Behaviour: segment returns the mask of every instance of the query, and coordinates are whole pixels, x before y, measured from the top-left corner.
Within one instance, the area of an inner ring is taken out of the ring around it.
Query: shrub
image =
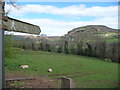
[[[14,58],[16,55],[17,50],[13,47],[13,42],[12,37],[14,36],[10,35],[5,35],[4,40],[4,46],[5,50],[4,48],[5,57],[8,58]]]

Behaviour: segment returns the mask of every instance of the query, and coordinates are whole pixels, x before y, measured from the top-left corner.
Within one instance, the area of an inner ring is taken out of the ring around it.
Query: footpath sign
[[[8,31],[22,32],[24,33],[35,34],[39,35],[41,31],[39,27],[39,26],[28,23],[15,19],[9,17],[5,17],[4,15],[3,20],[3,29],[7,30]]]
[[[4,16],[4,8],[5,2],[2,0],[0,0],[0,90],[3,88],[4,88],[5,84],[4,86],[5,81],[4,78],[5,78],[4,75],[5,77],[4,72],[4,31],[11,31],[20,32],[32,34],[36,34],[39,35],[41,31],[39,27],[39,26],[24,22],[19,20]]]

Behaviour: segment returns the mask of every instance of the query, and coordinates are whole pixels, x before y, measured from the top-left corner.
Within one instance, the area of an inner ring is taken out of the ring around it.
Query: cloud
[[[61,21],[50,19],[20,19],[23,21],[38,25],[38,27],[39,25],[42,31],[41,33],[44,34],[46,34],[50,36],[57,36],[55,35],[61,36],[65,34],[68,34],[66,33],[74,28],[88,25],[105,25],[111,28],[116,28],[117,30],[118,26],[118,21],[117,17],[112,18],[110,17],[102,17],[104,18],[99,18],[99,19],[92,21],[75,21],[73,22]]]
[[[67,32],[73,29],[74,28],[75,28],[88,25],[105,25],[111,28],[116,28],[117,30],[118,26],[118,19],[117,17],[111,18],[113,17],[102,17],[104,18],[100,18],[96,20],[92,21],[77,21],[69,22],[60,20],[62,21],[60,21],[52,19],[20,19],[20,20],[33,24],[38,25],[41,29],[41,33],[44,34],[48,35],[49,36],[61,36],[65,34],[67,34]],[[17,35],[26,35],[28,34],[14,33]]]
[[[109,15],[110,16],[117,16],[118,14],[118,6],[101,7],[100,6],[88,7],[85,7],[87,6],[80,4],[82,5],[75,5],[64,7],[59,8],[59,7],[47,5],[35,5],[29,4],[24,6],[19,9],[18,10],[13,7],[10,7],[12,6],[6,4],[5,8],[6,12],[8,10],[12,11],[9,13],[12,15],[16,15],[16,16],[20,15],[24,15],[30,13],[43,13],[55,15],[62,15],[77,16],[89,16],[102,17],[100,16],[104,17]]]
[[[40,27],[42,31],[41,33],[44,34],[46,34],[50,36],[56,36],[56,35],[60,36],[66,34],[68,34],[66,33],[74,28],[83,26],[88,25],[105,25],[112,28],[118,28],[118,6],[101,7],[99,6],[89,7],[85,7],[87,6],[80,4],[82,5],[75,5],[64,7],[59,7],[47,5],[34,5],[30,4],[22,7],[18,10],[14,8],[9,5],[4,6],[6,7],[5,10],[9,10],[11,11],[10,14],[12,16],[24,16],[31,13],[45,13],[55,15],[63,15],[67,17],[70,16],[76,17],[87,16],[85,17],[90,16],[95,17],[95,19],[90,21],[72,21],[66,20],[66,21],[61,19],[61,20],[54,19],[48,18],[44,18],[28,19],[24,19],[26,18],[20,19],[20,20],[40,26]]]

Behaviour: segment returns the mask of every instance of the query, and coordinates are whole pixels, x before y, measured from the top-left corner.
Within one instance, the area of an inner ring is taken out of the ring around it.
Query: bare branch
[[[9,0],[10,4],[14,7],[18,9],[22,8],[20,7],[22,6],[17,3],[16,5],[17,0]]]
[[[18,1],[16,0],[9,0],[9,2],[8,3],[15,8],[18,9],[22,8],[22,6],[16,2]],[[7,9],[9,10],[5,11],[5,16],[8,16],[11,11],[11,9]]]

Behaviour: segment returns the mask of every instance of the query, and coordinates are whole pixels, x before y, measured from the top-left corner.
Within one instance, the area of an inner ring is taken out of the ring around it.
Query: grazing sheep
[[[48,72],[52,72],[53,70],[52,69],[48,69]]]
[[[28,68],[28,65],[22,65],[19,67],[23,69]]]

